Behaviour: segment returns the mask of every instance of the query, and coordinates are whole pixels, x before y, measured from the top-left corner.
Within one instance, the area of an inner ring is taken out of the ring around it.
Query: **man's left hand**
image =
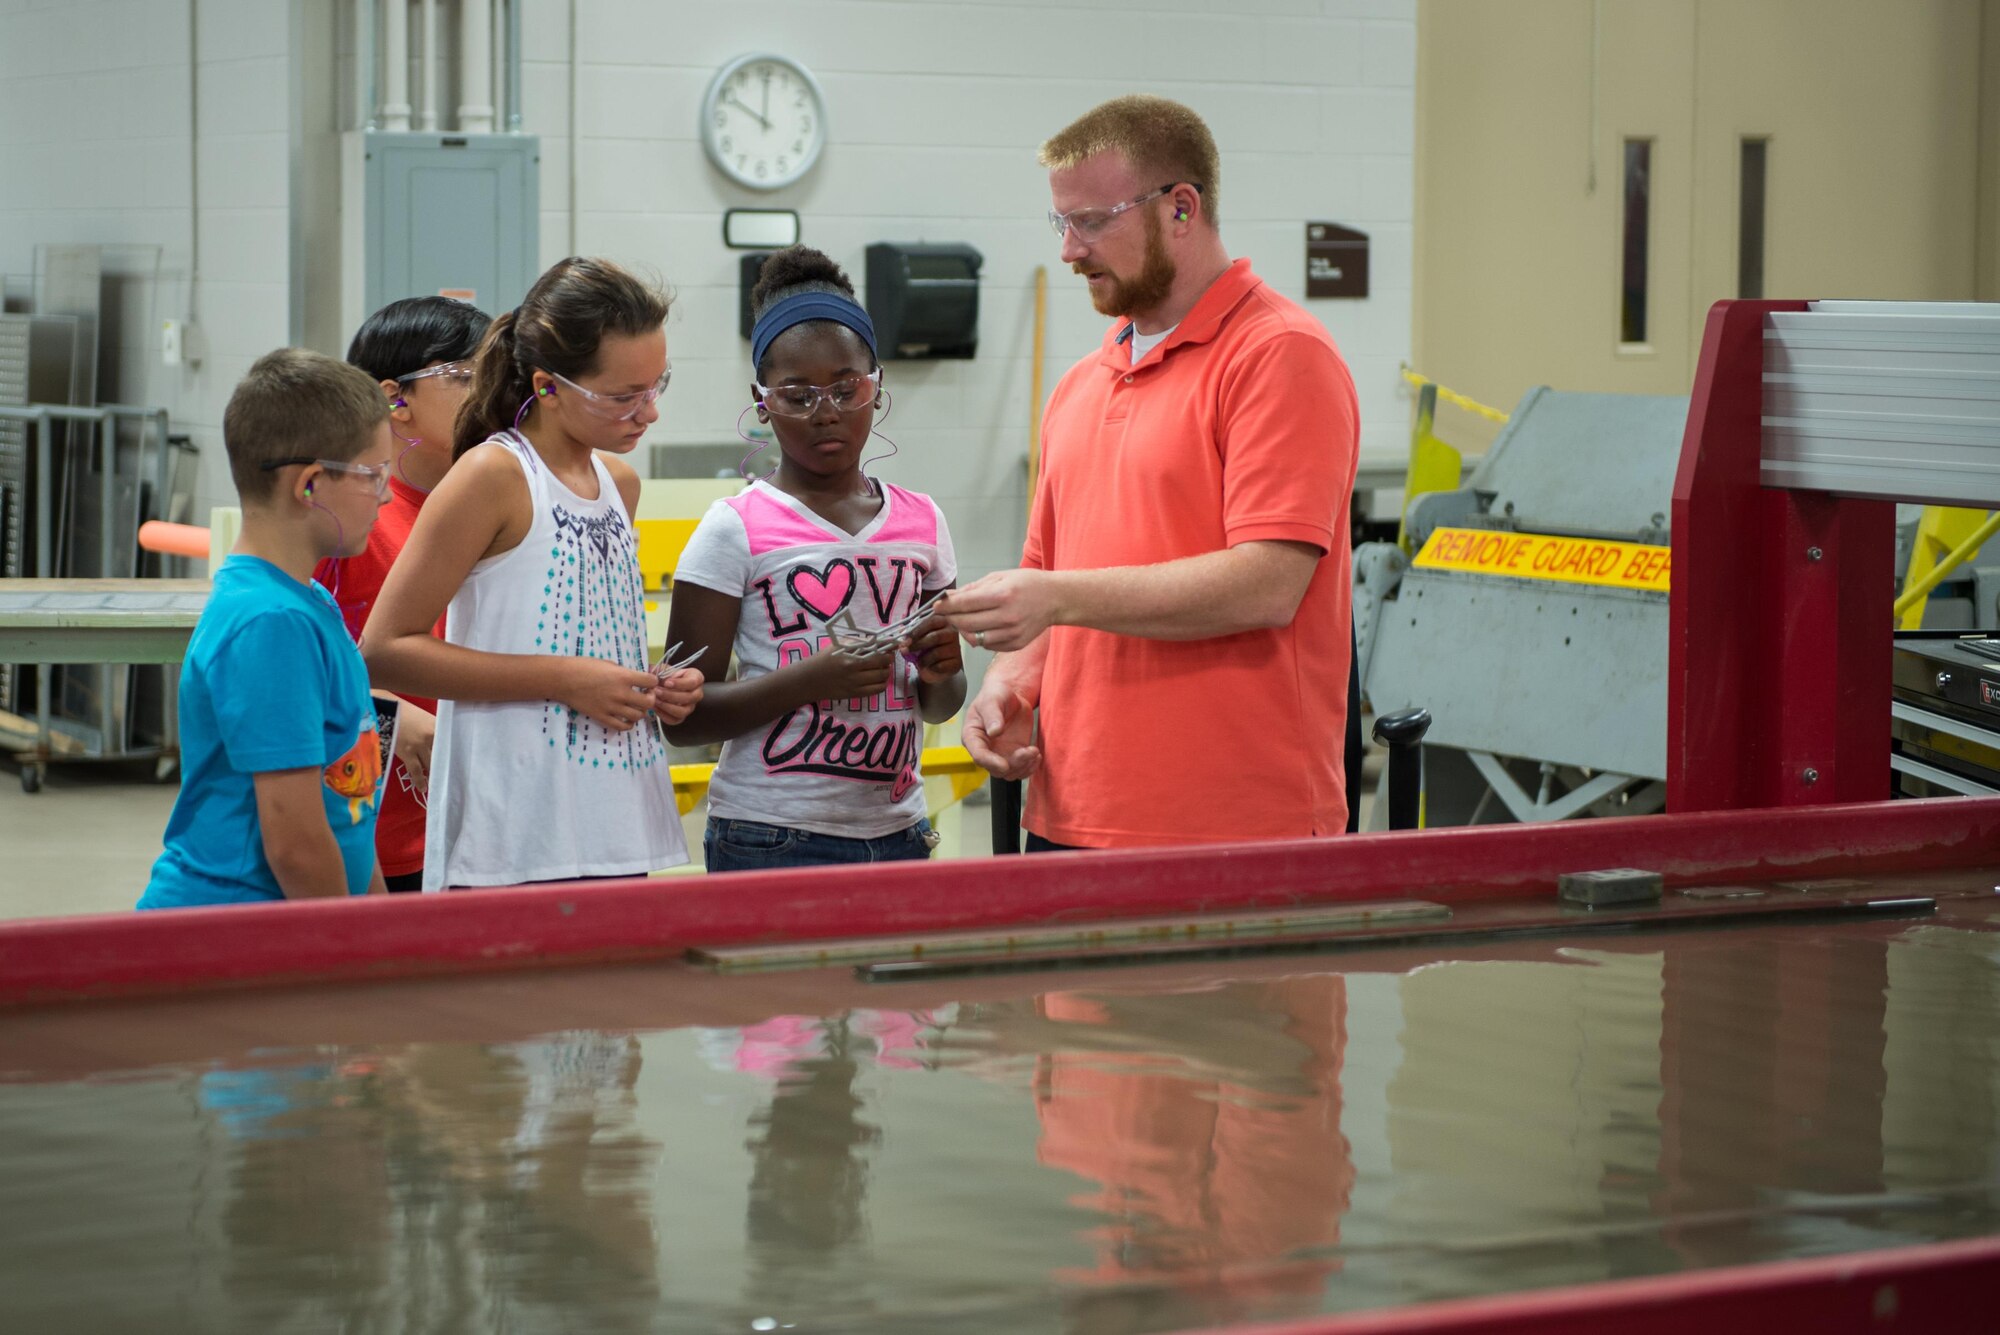
[[[943,597],[937,607],[957,631],[977,647],[996,652],[1012,652],[1024,648],[1059,620],[1056,581],[1051,572],[1025,568],[991,573]]]

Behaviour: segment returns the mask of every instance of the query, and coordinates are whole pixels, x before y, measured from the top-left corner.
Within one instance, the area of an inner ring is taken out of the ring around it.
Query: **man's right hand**
[[[1041,758],[1040,748],[1034,744],[1036,720],[1033,705],[1024,697],[990,679],[967,708],[962,726],[962,740],[972,759],[996,778],[1011,780],[1027,779],[1037,768]]]

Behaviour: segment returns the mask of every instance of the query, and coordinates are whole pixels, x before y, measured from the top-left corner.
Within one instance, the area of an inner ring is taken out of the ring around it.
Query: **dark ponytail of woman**
[[[454,422],[453,460],[511,425],[520,403],[531,393],[531,379],[515,369],[514,310],[501,313],[489,326],[472,357],[475,373]]]
[[[595,372],[600,344],[606,335],[634,337],[659,329],[670,309],[669,296],[613,262],[600,258],[571,257],[558,262],[538,279],[516,310],[500,314],[489,327],[473,357],[474,376],[454,426],[453,459],[513,426],[522,408],[533,394],[533,374],[538,368],[577,381]]]

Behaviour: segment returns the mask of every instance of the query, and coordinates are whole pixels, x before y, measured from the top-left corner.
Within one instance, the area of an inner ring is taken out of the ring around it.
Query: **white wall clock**
[[[738,57],[722,67],[710,83],[702,105],[700,127],[702,145],[715,165],[732,179],[752,189],[773,190],[798,182],[814,165],[826,141],[825,97],[813,76],[799,63],[778,55],[754,54]]]

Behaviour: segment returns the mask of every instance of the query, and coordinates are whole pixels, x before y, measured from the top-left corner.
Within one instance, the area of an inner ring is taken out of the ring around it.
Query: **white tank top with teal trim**
[[[556,701],[475,702],[440,700],[429,797],[424,890],[644,873],[688,861],[665,745],[651,720],[627,732],[612,732]],[[528,441],[515,431],[490,440],[513,453],[524,472],[533,503],[533,525],[517,547],[475,565],[449,606],[446,639],[467,648],[503,654],[553,654],[600,658],[643,671],[647,665],[643,588],[635,533],[615,484],[602,460],[594,460],[598,497],[581,498],[553,475]]]

